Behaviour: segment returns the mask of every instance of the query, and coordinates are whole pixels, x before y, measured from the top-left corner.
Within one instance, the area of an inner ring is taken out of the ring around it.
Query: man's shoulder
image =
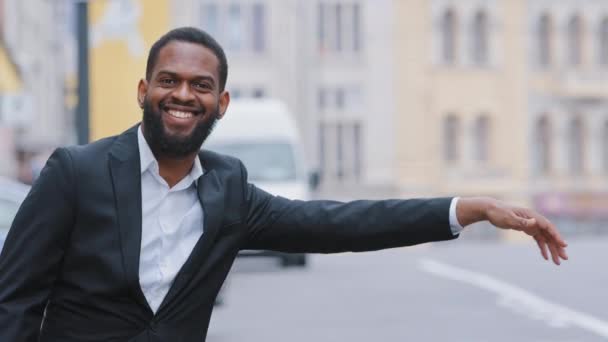
[[[241,168],[241,161],[235,157],[223,154],[209,150],[203,148],[199,154],[203,168],[208,169],[213,169],[219,171],[236,171],[240,172]]]
[[[66,146],[65,148],[72,158],[97,158],[101,155],[106,154],[110,149],[113,144],[120,135],[116,135],[114,136],[106,137],[87,144]]]

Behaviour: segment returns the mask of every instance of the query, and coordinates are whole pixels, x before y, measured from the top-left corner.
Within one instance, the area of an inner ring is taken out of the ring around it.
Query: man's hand
[[[458,220],[463,227],[476,222],[487,220],[496,227],[521,231],[531,236],[536,240],[542,255],[545,260],[549,259],[548,250],[551,254],[552,260],[556,265],[560,265],[560,259],[567,260],[568,258],[565,249],[567,245],[560,235],[555,226],[547,219],[538,213],[530,209],[512,206],[500,201],[490,198],[460,198],[457,203],[456,212]]]

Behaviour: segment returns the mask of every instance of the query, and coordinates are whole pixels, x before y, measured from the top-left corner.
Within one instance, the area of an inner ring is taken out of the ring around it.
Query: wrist
[[[488,215],[489,211],[496,206],[496,200],[488,197],[467,197],[459,199],[456,208],[456,213],[458,221],[463,227],[478,222],[488,220]]]

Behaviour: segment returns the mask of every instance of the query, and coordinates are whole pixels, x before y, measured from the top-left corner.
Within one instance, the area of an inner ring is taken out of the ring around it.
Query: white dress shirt
[[[459,199],[459,197],[454,197],[451,202],[450,208],[449,211],[449,221],[451,229],[453,235],[457,235],[464,229],[462,225],[459,223],[456,212],[456,206]]]
[[[138,130],[138,139],[141,170],[142,212],[142,235],[139,268],[139,282],[144,295],[153,312],[156,312],[170,288],[178,272],[186,261],[203,232],[203,210],[198,197],[196,184],[203,171],[199,158],[196,158],[190,173],[171,189],[165,180],[160,176],[158,163],[144,137],[140,126]]]

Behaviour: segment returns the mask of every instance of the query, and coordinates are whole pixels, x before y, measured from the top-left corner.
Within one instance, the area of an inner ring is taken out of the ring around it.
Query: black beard
[[[218,119],[219,109],[219,103],[213,112],[207,113],[204,112],[197,115],[210,115],[211,119],[208,121],[203,121],[198,123],[190,135],[185,137],[169,135],[164,126],[161,109],[155,111],[148,99],[145,99],[143,109],[143,121],[144,125],[143,134],[154,155],[158,158],[160,156],[168,158],[180,159],[199,151],[203,143],[211,133]],[[160,108],[164,107],[161,102]]]

